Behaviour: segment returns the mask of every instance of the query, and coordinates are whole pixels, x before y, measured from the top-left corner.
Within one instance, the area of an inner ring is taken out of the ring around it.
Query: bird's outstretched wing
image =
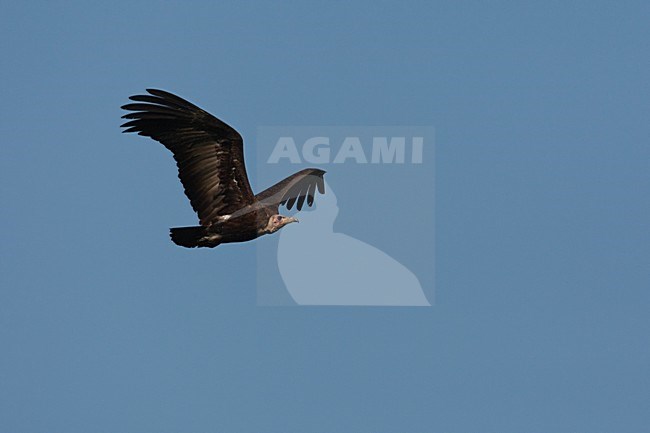
[[[294,174],[281,181],[256,195],[255,198],[265,207],[272,209],[276,214],[280,205],[286,205],[287,209],[291,209],[295,202],[297,210],[301,210],[306,199],[308,205],[312,206],[316,189],[322,194],[326,192],[323,177],[325,171],[314,168],[308,168]]]
[[[250,186],[245,167],[243,151],[243,141],[241,135],[230,126],[193,104],[177,96],[165,91],[147,88],[148,95],[136,95],[128,98],[135,102],[123,106],[122,109],[133,111],[121,117],[130,120],[121,126],[127,129],[122,132],[133,132],[150,137],[161,143],[172,152],[177,164],[181,182],[194,210],[198,215],[201,226],[207,226],[221,215],[226,215],[253,203],[255,198]]]

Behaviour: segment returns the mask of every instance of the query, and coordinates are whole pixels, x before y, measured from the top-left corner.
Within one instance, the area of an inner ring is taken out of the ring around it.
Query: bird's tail
[[[206,228],[202,226],[197,226],[193,227],[186,227],[170,228],[170,237],[175,244],[188,248],[192,248],[200,246],[204,246],[201,242],[202,238],[206,235]]]

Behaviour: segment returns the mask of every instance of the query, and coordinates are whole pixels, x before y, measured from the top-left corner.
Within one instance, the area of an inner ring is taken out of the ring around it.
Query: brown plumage
[[[199,226],[170,229],[171,238],[178,245],[186,247],[214,247],[222,243],[249,241],[263,235],[272,233],[297,219],[279,215],[279,206],[284,205],[290,210],[295,202],[297,210],[301,210],[305,201],[312,206],[316,189],[324,194],[323,170],[312,168],[301,170],[258,194],[254,195],[247,177],[243,152],[243,140],[240,134],[230,126],[193,104],[169,92],[153,89],[146,89],[149,94],[131,96],[129,100],[136,101],[121,107],[131,112],[121,117],[130,120],[123,124],[124,132],[133,132],[153,138],[171,151],[177,163],[178,175],[191,204],[199,219]]]

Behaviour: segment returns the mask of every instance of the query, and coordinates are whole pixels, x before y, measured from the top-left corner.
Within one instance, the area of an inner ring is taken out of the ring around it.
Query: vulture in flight
[[[279,207],[283,205],[290,210],[295,203],[297,210],[301,210],[305,202],[312,207],[316,189],[324,195],[323,169],[309,168],[299,171],[258,194],[254,194],[249,183],[245,167],[242,137],[235,129],[193,104],[169,92],[153,89],[147,89],[148,94],[130,96],[132,102],[121,107],[131,112],[121,117],[129,120],[122,125],[125,133],[134,132],[154,139],[171,151],[177,164],[180,180],[193,209],[197,213],[200,226],[171,228],[170,237],[175,244],[185,247],[215,247],[223,243],[244,242],[275,232],[291,222],[298,222],[296,218],[279,215]]]

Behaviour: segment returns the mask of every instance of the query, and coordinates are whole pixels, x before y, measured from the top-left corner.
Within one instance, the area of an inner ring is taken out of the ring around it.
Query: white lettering
[[[334,160],[333,163],[343,163],[346,159],[351,158],[355,159],[357,163],[367,163],[367,160],[362,148],[360,140],[358,137],[346,137],[341,146],[341,147]]]
[[[411,162],[415,164],[420,164],[423,160],[423,137],[412,137],[412,157]]]
[[[330,150],[329,148],[330,142],[328,137],[311,137],[304,143],[302,154],[305,161],[316,164],[323,163],[328,163],[330,159]],[[316,147],[322,144],[322,147]]]
[[[405,137],[391,137],[389,142],[388,137],[373,137],[373,145],[371,159],[371,163],[404,163],[405,157],[405,145],[406,141]]]
[[[296,163],[296,164],[301,162],[299,154],[297,150],[295,142],[292,137],[280,137],[277,142],[267,162],[268,163],[277,164],[281,158],[288,158],[290,163]]]

